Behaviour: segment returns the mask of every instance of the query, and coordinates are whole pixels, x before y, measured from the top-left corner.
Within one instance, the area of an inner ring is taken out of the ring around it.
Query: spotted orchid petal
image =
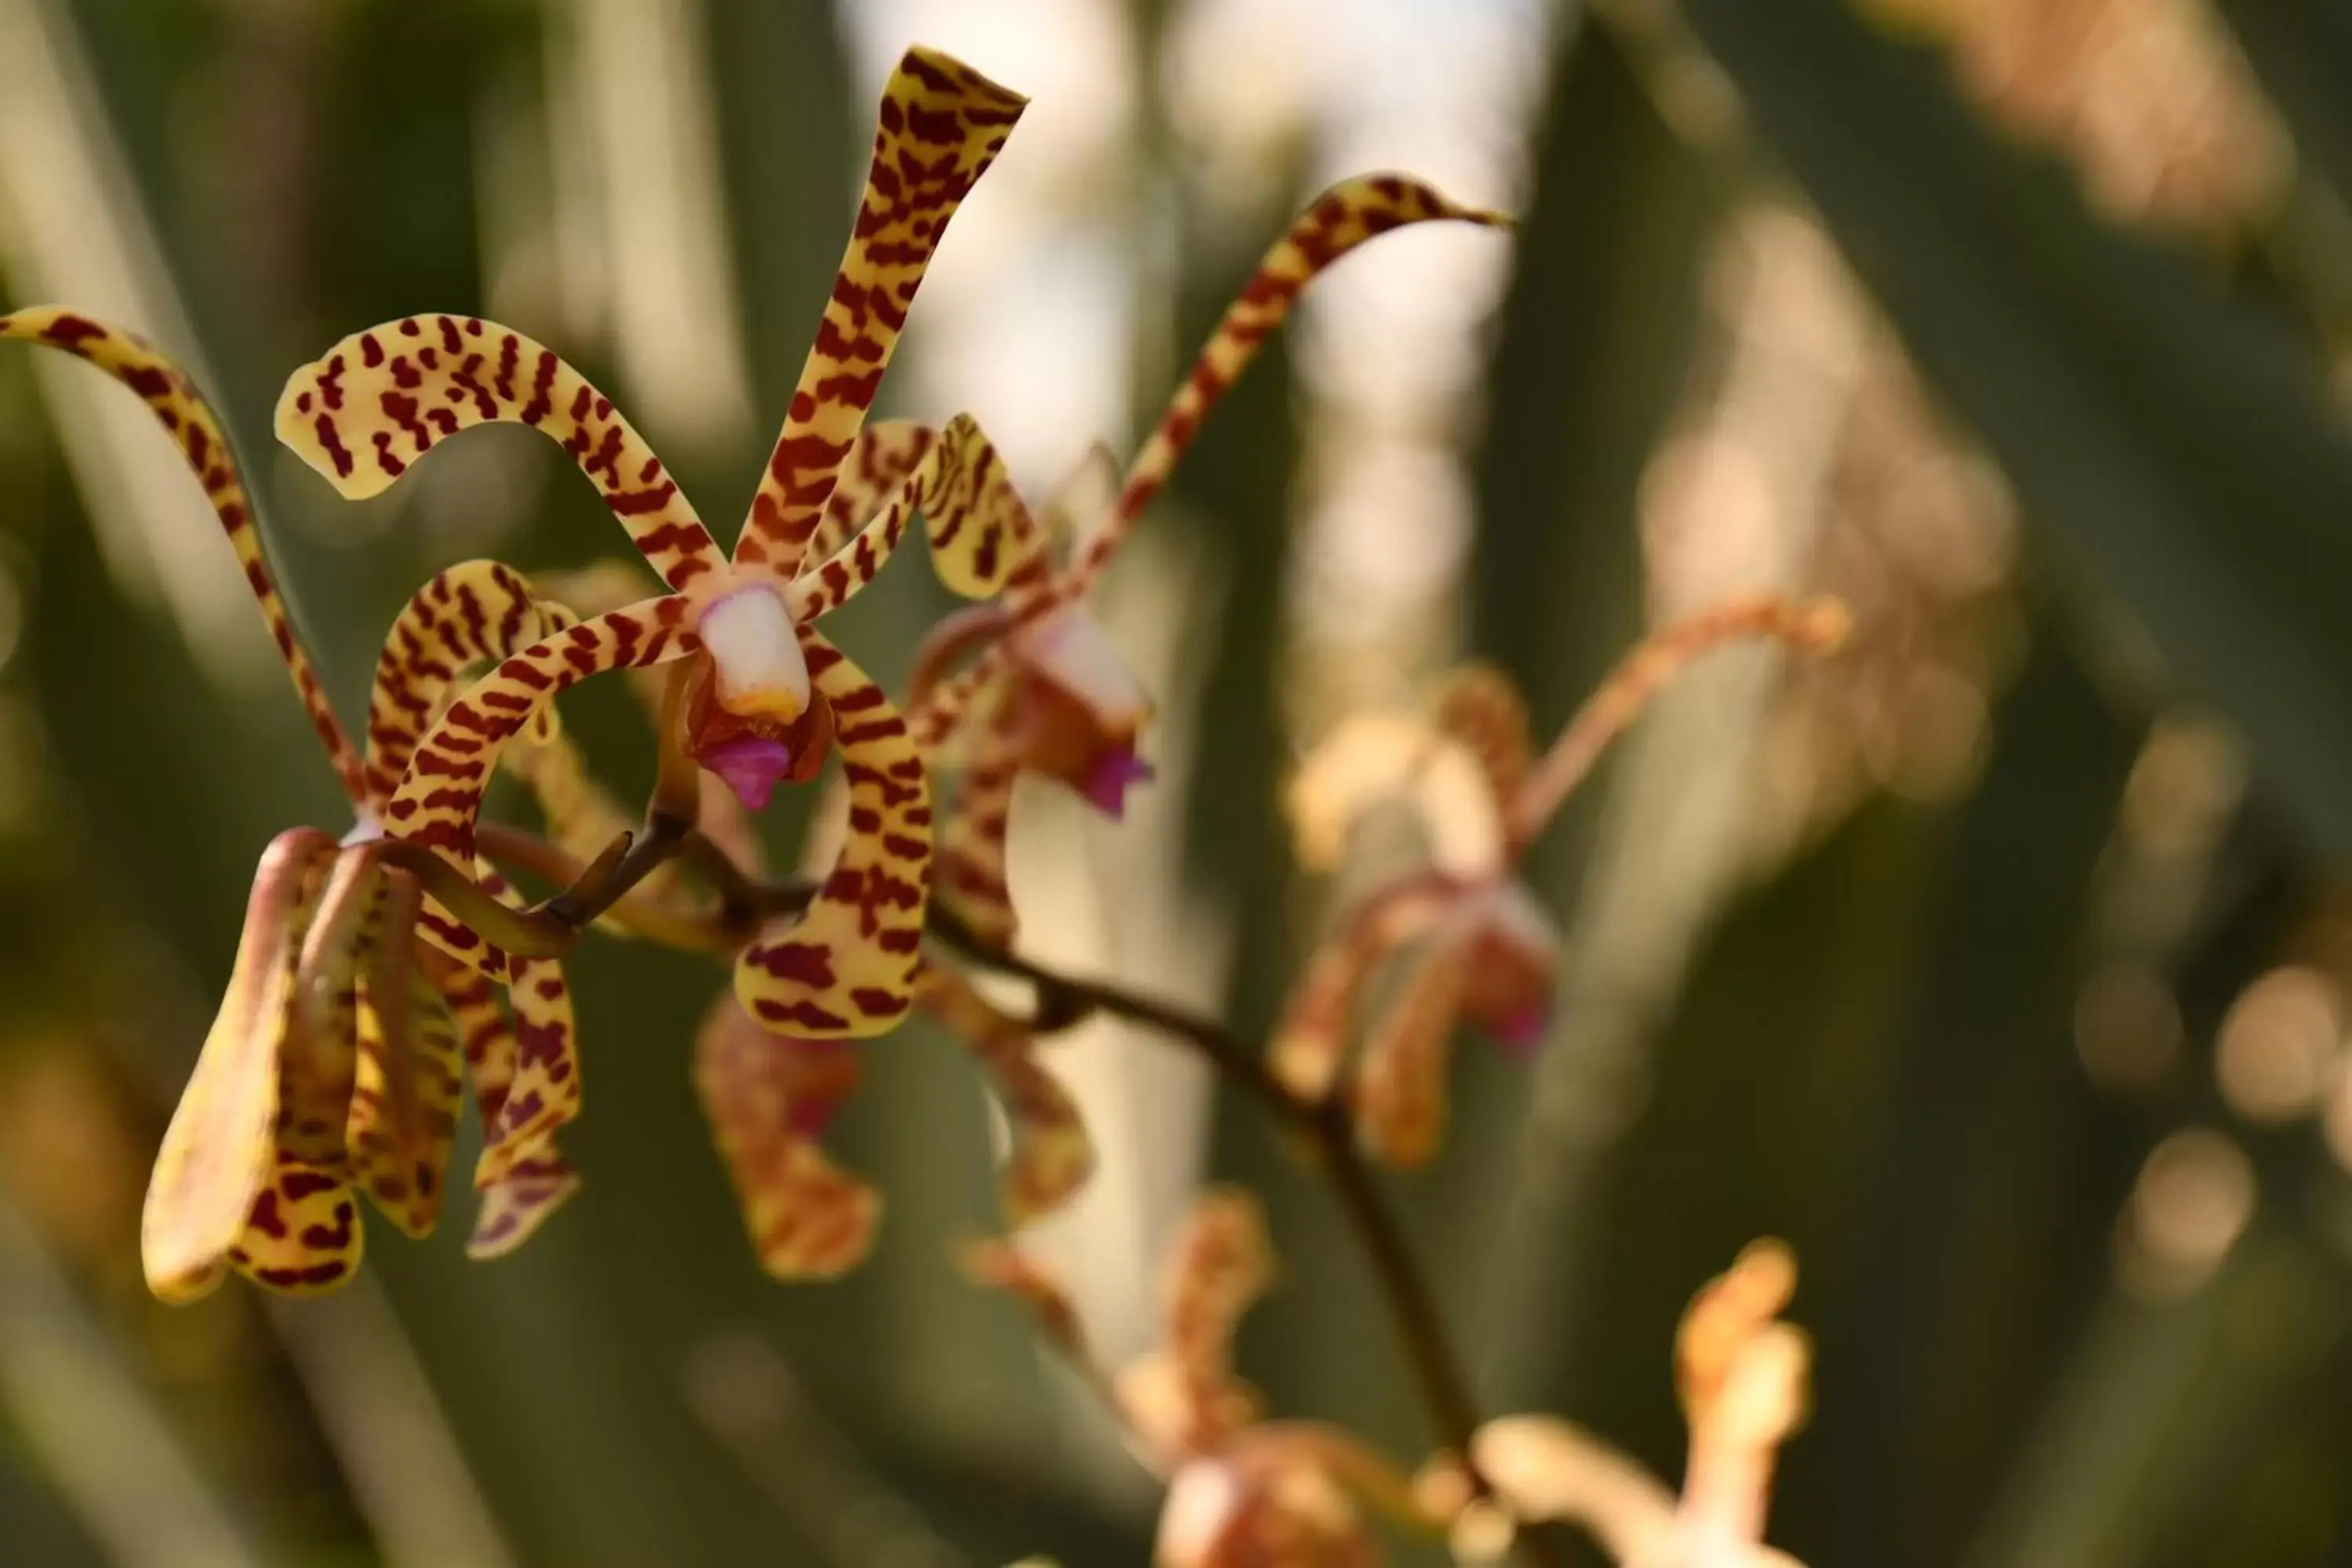
[[[1398,990],[1366,1038],[1352,1089],[1358,1140],[1370,1154],[1385,1163],[1406,1168],[1426,1164],[1439,1147],[1447,1108],[1447,1082],[1454,1040],[1468,981],[1466,932],[1458,919],[1414,954]]]
[[[1499,810],[1522,788],[1534,762],[1534,743],[1526,703],[1515,682],[1501,668],[1476,663],[1453,671],[1438,691],[1432,721],[1436,732],[1465,749],[1477,763]]]
[[[356,805],[366,799],[361,758],[332,710],[267,564],[252,504],[217,418],[182,368],[134,334],[69,310],[44,306],[0,316],[0,338],[35,342],[77,355],[120,381],[140,395],[177,445],[211,501],[306,710],[350,799]]]
[[[817,1038],[863,1037],[883,1033],[901,1020],[915,993],[929,890],[932,817],[926,772],[903,721],[877,685],[814,630],[801,631],[813,683],[837,716],[836,738],[849,790],[848,830],[838,858],[803,917],[771,928],[744,950],[735,968],[735,990],[747,1011],[771,1029]]]
[[[1272,1281],[1273,1256],[1257,1201],[1238,1188],[1214,1188],[1199,1194],[1169,1250],[1162,1279],[1160,1344],[1120,1371],[1116,1384],[1129,1421],[1149,1447],[1166,1456],[1208,1453],[1259,1417],[1260,1397],[1232,1373],[1233,1341],[1240,1318]]]
[[[919,47],[904,55],[881,94],[873,154],[858,214],[822,319],[734,555],[738,565],[763,568],[779,581],[793,577],[827,508],[845,459],[866,419],[929,261],[963,199],[992,163],[1027,101],[944,54]]]
[[[493,983],[437,952],[420,955],[427,974],[454,1021],[484,1126],[495,1126],[513,1082],[518,1049],[515,1027]],[[578,1187],[579,1180],[550,1139],[524,1157],[515,1160],[499,1178],[478,1191],[478,1218],[466,1247],[467,1256],[479,1261],[506,1255],[525,1242]]]
[[[493,1112],[485,1116],[484,1147],[476,1170],[476,1187],[486,1191],[496,1186],[519,1165],[549,1153],[557,1130],[578,1117],[583,1099],[573,1006],[562,967],[552,959],[509,955],[506,987],[513,1016],[514,1070],[506,1092]]]
[[[1010,682],[989,702],[989,721],[978,726],[942,826],[934,868],[938,898],[974,935],[998,950],[1009,950],[1017,935],[1018,922],[1008,883],[1009,815],[1021,763],[1018,725],[1021,717]]]
[[[471,666],[499,661],[541,639],[562,632],[578,619],[566,606],[539,595],[519,572],[496,561],[476,560],[458,563],[436,574],[411,599],[393,624],[378,659],[371,691],[366,766],[371,798],[383,803],[391,798],[441,700]],[[551,703],[541,709],[532,721],[532,740],[547,742],[556,734],[556,712]]]
[[[925,973],[919,1004],[971,1051],[989,1078],[1009,1127],[1010,1151],[997,1175],[1000,1205],[1009,1228],[1018,1228],[1063,1207],[1084,1186],[1096,1167],[1096,1152],[1077,1108],[1066,1088],[1038,1061],[1035,1032],[991,1005],[964,974],[936,968]]]
[[[653,568],[678,592],[725,576],[725,559],[686,497],[640,436],[597,389],[551,350],[509,329],[469,316],[434,315],[403,318],[350,336],[289,378],[276,410],[278,437],[348,500],[381,494],[438,442],[475,425],[508,422],[537,428],[570,452]]]
[[[358,1068],[359,979],[362,964],[378,938],[386,889],[375,845],[364,845],[340,852],[330,867],[299,954],[291,1005],[293,1025],[282,1053],[278,1142],[283,1153],[319,1167],[341,1171],[347,1167],[346,1133]]]
[[[1255,1427],[1228,1447],[1193,1458],[1177,1469],[1171,1481],[1154,1546],[1154,1568],[1251,1568],[1277,1563],[1287,1568],[1379,1568],[1385,1559],[1354,1494],[1327,1462],[1327,1449],[1340,1444],[1364,1454],[1366,1462],[1391,1468],[1336,1429],[1286,1423]]]
[[[1444,876],[1423,874],[1384,886],[1349,911],[1337,931],[1314,950],[1293,989],[1269,1048],[1269,1065],[1286,1085],[1303,1097],[1318,1100],[1332,1090],[1346,1062],[1356,1000],[1374,970],[1402,945],[1435,927],[1458,897],[1458,888]]]
[[[850,543],[862,528],[899,488],[931,449],[940,432],[914,420],[894,419],[867,423],[859,432],[839,470],[819,525],[803,548],[803,560],[824,561]]]
[[[875,1191],[830,1163],[815,1139],[860,1077],[861,1058],[841,1042],[779,1036],[752,1020],[732,995],[722,994],[706,1016],[694,1052],[693,1078],[721,1157],[738,1194],[751,1243],[763,1270],[779,1279],[835,1279],[857,1265],[868,1253],[879,1217],[882,1200]]]
[[[539,639],[504,660],[449,705],[415,751],[408,771],[385,810],[386,828],[400,839],[425,845],[461,869],[472,868],[474,831],[489,778],[507,746],[541,707],[583,679],[609,669],[658,665],[695,651],[699,641],[682,626],[689,605],[683,595],[661,595],[591,618]]]
[[[244,930],[226,994],[159,1150],[145,1200],[142,1227],[142,1263],[150,1289],[165,1300],[194,1300],[217,1286],[276,1172],[280,1065],[289,1036],[295,972],[318,892],[337,847],[331,837],[308,828],[281,834],[265,851],[249,900]]]
[[[423,900],[413,878],[388,869],[379,939],[362,969],[357,1012],[357,1068],[345,1139],[355,1184],[398,1228],[413,1238],[429,1235],[437,1224],[463,1087],[463,1066],[457,1022],[425,971],[413,931]]]

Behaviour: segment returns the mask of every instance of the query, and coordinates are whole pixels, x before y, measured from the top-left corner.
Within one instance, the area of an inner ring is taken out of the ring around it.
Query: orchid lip
[[[1553,1008],[1548,1000],[1517,1008],[1494,1023],[1489,1032],[1507,1055],[1517,1060],[1526,1061],[1542,1045],[1553,1020]]]
[[[1157,771],[1129,749],[1121,748],[1105,754],[1092,771],[1080,792],[1089,802],[1107,816],[1116,819],[1123,818],[1126,791],[1132,785],[1155,780]]]
[[[780,741],[754,736],[732,740],[711,746],[698,755],[699,764],[726,782],[748,811],[761,811],[767,805],[776,784],[789,775],[793,765],[792,749]]]

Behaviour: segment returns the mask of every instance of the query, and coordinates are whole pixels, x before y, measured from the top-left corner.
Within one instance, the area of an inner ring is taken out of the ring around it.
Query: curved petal
[[[1460,205],[1417,180],[1397,174],[1372,174],[1345,180],[1319,197],[1263,258],[1255,275],[1221,319],[1147,443],[1131,464],[1118,506],[1102,530],[1080,549],[1066,579],[1064,597],[1075,597],[1090,585],[1168,479],[1206,416],[1247,365],[1264,341],[1282,324],[1297,295],[1318,273],[1370,238],[1398,227],[1434,220],[1454,220],[1489,226],[1507,226],[1507,220],[1495,214]]]
[[[685,597],[670,594],[588,619],[535,642],[504,661],[450,704],[415,752],[411,763],[385,812],[388,829],[403,840],[424,844],[463,870],[472,868],[474,829],[489,777],[507,744],[544,703],[590,676],[617,668],[644,668],[685,656],[700,644],[683,626],[688,605]]]
[[[278,438],[348,499],[365,499],[387,489],[437,442],[478,424],[509,423],[532,426],[560,443],[592,479],[640,552],[672,588],[684,592],[699,579],[723,577],[724,559],[698,514],[644,440],[587,380],[550,350],[510,329],[464,315],[405,317],[350,336],[290,376],[276,409]]]
[[[257,1284],[279,1293],[296,1295],[321,1293],[341,1286],[357,1274],[364,1254],[364,1230],[359,1220],[356,1197],[338,1169],[297,1158],[279,1151],[268,1181],[257,1197],[237,1244],[228,1255],[239,1271]]]
[[[1341,926],[1315,950],[1295,984],[1268,1050],[1272,1070],[1295,1092],[1318,1099],[1330,1091],[1345,1062],[1355,1001],[1372,970],[1403,943],[1431,928],[1460,896],[1458,888],[1442,876],[1423,875],[1391,883],[1368,896],[1347,915]]]
[[[349,1168],[346,1138],[357,1074],[359,979],[363,958],[377,940],[386,886],[373,845],[341,849],[330,868],[303,942],[290,1002],[291,1026],[281,1058],[278,1142],[282,1154],[310,1165],[339,1173]]]
[[[1391,1165],[1409,1167],[1424,1164],[1436,1152],[1447,1110],[1447,1074],[1466,984],[1465,943],[1439,939],[1414,956],[1401,987],[1366,1039],[1353,1089],[1359,1142],[1377,1159]]]
[[[939,432],[915,420],[896,419],[872,422],[863,426],[838,472],[835,486],[825,505],[819,525],[803,549],[803,559],[826,560],[847,544],[930,451]]]
[[[734,556],[737,564],[763,567],[780,581],[793,578],[877,392],[928,265],[962,200],[992,163],[1026,100],[938,51],[915,47],[904,56],[883,90],[870,168],[850,241]]]
[[[144,341],[127,331],[63,309],[43,306],[0,316],[0,338],[32,342],[76,354],[135,391],[175,440],[215,509],[311,721],[352,805],[361,805],[366,798],[361,759],[335,716],[292,623],[290,613],[269,574],[249,497],[219,423],[185,373]]]
[[[810,1042],[775,1035],[751,1019],[732,995],[722,994],[707,1014],[695,1045],[693,1078],[719,1152],[738,1194],[747,1230],[762,1269],[778,1279],[835,1278],[859,1264],[869,1252],[882,1201],[872,1188],[832,1165],[815,1141],[815,1132],[856,1082],[857,1056],[842,1050],[813,1054]]]
[[[412,596],[393,625],[377,661],[371,694],[366,760],[369,794],[379,808],[391,798],[440,700],[469,665],[509,658],[532,643],[567,628],[578,619],[568,607],[537,594],[519,572],[497,561],[477,560],[457,563],[436,574]],[[543,740],[555,731],[554,709],[541,709],[536,722]]]
[[[1502,670],[1491,665],[1473,664],[1452,672],[1440,689],[1432,720],[1437,731],[1459,744],[1476,760],[1499,810],[1522,787],[1533,763],[1533,741],[1526,704],[1515,682]]]
[[[930,873],[931,815],[926,772],[904,722],[878,687],[818,633],[804,626],[800,633],[814,689],[830,701],[837,717],[836,737],[850,793],[849,827],[839,857],[803,917],[763,932],[741,955],[735,969],[735,991],[748,1011],[771,1029],[820,1038],[865,1037],[893,1028],[908,1009],[916,984]]]
[[[1037,1061],[1035,1033],[992,1005],[963,974],[936,967],[925,973],[920,1005],[971,1050],[989,1078],[1010,1128],[1010,1152],[998,1174],[999,1198],[1008,1227],[1017,1228],[1062,1207],[1081,1189],[1096,1169],[1096,1152],[1076,1104],[1063,1085]]]
[[[475,1173],[478,1188],[490,1189],[521,1162],[543,1152],[557,1129],[579,1116],[582,1098],[574,1011],[562,967],[552,959],[509,956],[507,984],[509,1001],[513,1013],[514,1071],[496,1114],[485,1116],[484,1148]]]
[[[380,937],[362,968],[357,1014],[357,1071],[346,1136],[355,1183],[395,1226],[411,1237],[429,1236],[438,1221],[463,1086],[458,1023],[428,977],[413,928],[423,900],[414,879],[388,869]]]
[[[483,1124],[487,1128],[497,1124],[515,1077],[518,1048],[514,1027],[492,982],[436,951],[421,954],[427,975],[453,1019]],[[480,1191],[477,1222],[466,1247],[467,1257],[479,1260],[506,1255],[524,1243],[579,1186],[579,1180],[551,1139],[526,1157],[513,1162],[502,1178]]]
[[[238,952],[226,995],[160,1147],[144,1202],[142,1226],[142,1262],[150,1289],[166,1301],[194,1300],[215,1288],[275,1168],[280,1063],[287,1038],[296,963],[335,844],[331,837],[309,828],[281,834],[264,853],[249,900]]]
[[[998,949],[1010,949],[1019,927],[1007,880],[1008,816],[1021,763],[1013,692],[1008,685],[992,697],[989,719],[973,740],[966,766],[957,779],[952,803],[945,814],[936,861],[937,896],[974,934]]]

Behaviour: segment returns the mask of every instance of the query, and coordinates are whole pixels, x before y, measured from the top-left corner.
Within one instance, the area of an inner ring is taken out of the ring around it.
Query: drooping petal
[[[332,710],[294,627],[291,616],[269,573],[249,497],[218,420],[183,370],[136,335],[68,310],[43,306],[0,316],[0,338],[36,342],[70,353],[99,367],[139,395],[174,440],[211,500],[306,710],[353,805],[367,800],[361,758]]]
[[[1243,372],[1265,339],[1282,324],[1297,295],[1318,273],[1370,238],[1395,228],[1434,220],[1453,220],[1489,226],[1507,226],[1507,220],[1495,214],[1457,205],[1418,180],[1394,174],[1371,174],[1343,181],[1318,198],[1262,258],[1256,273],[1221,319],[1156,428],[1129,468],[1118,507],[1101,531],[1079,548],[1062,596],[1081,595],[1094,581],[1173,471],[1208,413]]]
[[[1089,1383],[1102,1391],[1116,1407],[1116,1396],[1110,1393],[1112,1380],[1095,1354],[1076,1304],[1062,1281],[1048,1268],[1009,1241],[988,1239],[970,1242],[957,1249],[956,1259],[963,1273],[980,1287],[1011,1295],[1029,1311],[1046,1341]]]
[[[815,1136],[857,1080],[858,1057],[827,1043],[776,1035],[754,1022],[731,995],[722,994],[706,1016],[695,1047],[694,1083],[741,1206],[749,1237],[763,1270],[778,1279],[834,1279],[857,1265],[869,1251],[882,1205],[878,1194],[829,1162]]]
[[[380,935],[362,972],[357,1020],[358,1068],[346,1135],[355,1183],[394,1224],[412,1238],[428,1236],[438,1221],[463,1086],[463,1064],[457,1022],[425,973],[413,929],[423,900],[413,878],[389,869]]]
[[[488,783],[506,745],[541,706],[587,677],[613,668],[649,667],[686,655],[699,647],[696,637],[682,628],[688,601],[674,595],[663,595],[592,618],[540,639],[507,659],[450,704],[415,751],[411,765],[385,812],[387,827],[396,837],[427,846],[461,869],[472,868],[474,828]]]
[[[512,1085],[518,1051],[514,1027],[494,983],[436,951],[420,954],[428,978],[439,993],[457,1026],[462,1054],[485,1128],[495,1125]],[[468,1257],[479,1260],[502,1256],[520,1246],[579,1185],[579,1181],[551,1140],[527,1157],[514,1162],[500,1180],[480,1190],[477,1220],[466,1248]]]
[[[996,157],[1026,101],[942,53],[917,47],[905,54],[883,91],[872,161],[851,239],[733,558],[740,565],[763,567],[781,582],[794,576],[880,384],[926,269],[961,203]]]
[[[145,1200],[142,1226],[142,1262],[150,1289],[166,1301],[194,1300],[215,1288],[274,1170],[281,1057],[286,1044],[295,969],[318,890],[336,847],[331,837],[309,828],[281,834],[265,851],[249,900],[244,929],[226,994],[159,1150]]]
[[[1147,1447],[1164,1456],[1208,1453],[1259,1417],[1260,1397],[1233,1373],[1233,1340],[1240,1317],[1271,1282],[1272,1255],[1259,1206],[1253,1196],[1236,1188],[1212,1188],[1199,1195],[1170,1248],[1162,1277],[1160,1346],[1121,1370],[1117,1382],[1123,1409]]]
[[[936,862],[937,897],[977,936],[1000,951],[1011,948],[1019,925],[1007,881],[1009,815],[1020,765],[1018,712],[1012,700],[1015,689],[1008,682],[985,703],[990,718],[978,727],[942,826]]]
[[[1337,930],[1314,950],[1294,987],[1269,1048],[1269,1065],[1285,1084],[1302,1096],[1318,1100],[1330,1090],[1345,1063],[1356,999],[1373,969],[1408,941],[1432,929],[1458,897],[1459,888],[1444,876],[1426,874],[1402,879],[1377,889],[1351,910]]]
[[[836,738],[850,791],[849,827],[839,857],[803,917],[771,928],[745,950],[736,965],[736,992],[747,1010],[771,1029],[821,1038],[870,1037],[897,1026],[910,1005],[917,978],[929,882],[932,834],[929,794],[925,770],[903,721],[877,685],[817,632],[804,627],[801,633],[814,689],[830,702],[837,718]]]
[[[291,1026],[281,1058],[278,1144],[283,1155],[318,1168],[340,1173],[349,1169],[346,1138],[358,1068],[359,972],[376,937],[385,888],[374,845],[342,849],[333,860],[309,925],[296,969]]]
[[[371,692],[366,771],[372,797],[379,804],[389,800],[443,696],[470,666],[500,660],[577,621],[567,606],[540,596],[520,573],[499,562],[475,559],[440,571],[414,595],[391,628],[378,660]],[[551,740],[555,732],[555,710],[549,705],[533,719],[534,740]]]
[[[999,1200],[1008,1227],[1016,1229],[1063,1206],[1082,1188],[1096,1168],[1095,1149],[1068,1090],[1038,1061],[1035,1034],[990,1004],[964,974],[940,967],[925,973],[920,1004],[973,1054],[989,1079],[1007,1118],[1010,1149],[998,1177]]]
[[[935,429],[914,420],[896,419],[870,422],[861,429],[837,475],[836,483],[817,528],[803,549],[803,560],[824,561],[848,544],[929,452],[939,435]]]
[[[847,603],[876,577],[895,552],[916,512],[926,519],[934,569],[950,590],[970,597],[985,597],[1017,580],[1025,585],[1045,581],[1051,571],[1041,530],[1011,483],[999,454],[969,415],[959,415],[944,428],[856,534],[793,582],[788,603],[793,621],[806,625]]]
[[[520,1163],[551,1152],[554,1131],[578,1116],[583,1099],[573,1005],[562,968],[555,960],[509,955],[507,991],[513,1016],[514,1072],[496,1114],[485,1117],[484,1147],[476,1173],[477,1188],[490,1189]]]
[[[590,383],[551,351],[510,329],[464,315],[406,317],[348,337],[290,377],[277,405],[277,436],[347,499],[363,499],[383,492],[438,442],[478,424],[511,423],[537,428],[569,452],[655,570],[680,593],[723,576],[725,560],[693,508],[644,440]]]
[[[1433,940],[1412,956],[1399,990],[1367,1037],[1354,1082],[1355,1122],[1359,1142],[1375,1159],[1398,1167],[1423,1165],[1436,1152],[1447,1110],[1447,1075],[1466,984],[1466,943],[1458,927],[1449,928],[1450,939]]]
[[[357,1274],[364,1254],[364,1230],[360,1222],[356,1197],[337,1169],[291,1156],[280,1149],[274,1161],[269,1179],[256,1198],[231,1258],[237,1269],[257,1284],[282,1294],[303,1295],[321,1293],[342,1286]]]

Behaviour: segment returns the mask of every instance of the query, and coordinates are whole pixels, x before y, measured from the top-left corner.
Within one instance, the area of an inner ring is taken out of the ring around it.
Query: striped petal
[[[142,1226],[142,1262],[150,1289],[165,1300],[188,1301],[215,1288],[275,1172],[280,1063],[289,1032],[295,970],[320,884],[337,847],[331,837],[299,828],[278,837],[265,851],[249,900],[244,929],[226,994],[159,1150],[145,1200]]]
[[[1261,1401],[1255,1390],[1234,1376],[1233,1341],[1240,1318],[1271,1282],[1273,1258],[1256,1199],[1236,1188],[1212,1188],[1199,1194],[1170,1247],[1163,1269],[1161,1339],[1158,1348],[1122,1368],[1116,1381],[1121,1405],[1137,1435],[1164,1461],[1216,1449],[1259,1418]]]
[[[1017,935],[1018,921],[1009,892],[1007,857],[1009,814],[1020,766],[1019,714],[1009,683],[988,704],[991,715],[974,738],[942,826],[936,864],[937,896],[973,933],[999,950],[1009,950]]]
[[[373,845],[341,850],[331,868],[299,953],[291,1001],[292,1025],[281,1058],[278,1142],[282,1152],[306,1163],[338,1172],[348,1169],[346,1137],[357,1074],[359,980],[362,964],[377,940],[385,887]]]
[[[1063,1207],[1083,1186],[1096,1169],[1096,1152],[1076,1104],[1063,1085],[1038,1062],[1035,1033],[993,1006],[960,973],[935,968],[926,972],[920,1004],[971,1051],[985,1073],[1004,1112],[1010,1133],[1010,1150],[998,1175],[999,1201],[1008,1227],[1017,1228]]]
[[[681,627],[688,606],[683,595],[656,597],[592,618],[540,639],[504,661],[449,705],[416,749],[406,774],[386,809],[387,827],[396,837],[427,846],[461,869],[472,868],[474,831],[488,783],[506,745],[543,704],[591,675],[615,668],[653,667],[694,651],[699,643]]]
[[[1433,940],[1414,954],[1399,989],[1367,1037],[1354,1083],[1355,1126],[1360,1142],[1373,1157],[1391,1165],[1412,1167],[1424,1164],[1434,1154],[1442,1134],[1447,1106],[1447,1073],[1465,993],[1467,944],[1457,929],[1452,940]]]
[[[457,1023],[424,969],[424,957],[411,932],[423,900],[412,878],[387,870],[383,933],[362,971],[357,1019],[357,1072],[346,1137],[355,1184],[397,1227],[411,1237],[427,1237],[437,1224],[464,1082]]]
[[[380,803],[390,800],[441,700],[469,666],[499,661],[573,624],[578,617],[563,605],[538,595],[520,573],[496,561],[478,560],[457,563],[436,574],[408,601],[391,628],[378,659],[371,691],[366,767],[371,797]],[[534,739],[547,740],[556,731],[552,706],[537,715]]]
[[[940,433],[918,421],[898,419],[872,422],[862,428],[842,465],[817,529],[804,548],[803,559],[825,560],[847,544],[929,452]]]
[[[1494,666],[1471,665],[1451,673],[1439,691],[1432,721],[1438,733],[1459,744],[1475,759],[1498,806],[1511,800],[1524,784],[1533,763],[1533,741],[1526,704],[1511,677]]]
[[[1345,1065],[1355,1002],[1374,969],[1404,943],[1433,927],[1459,896],[1459,889],[1440,875],[1424,875],[1402,879],[1370,894],[1347,915],[1341,926],[1314,951],[1295,984],[1269,1048],[1269,1065],[1285,1084],[1302,1096],[1316,1100],[1329,1092]]]
[[[436,315],[404,318],[348,337],[290,377],[277,405],[277,436],[347,499],[364,499],[383,491],[439,441],[478,424],[508,423],[533,426],[562,445],[592,481],[640,552],[671,587],[683,592],[704,577],[723,577],[724,558],[692,507],[645,441],[587,380],[549,349],[509,329],[469,316]]]
[[[763,1271],[779,1279],[835,1279],[866,1257],[879,1219],[882,1200],[875,1191],[830,1163],[815,1136],[858,1079],[860,1058],[835,1043],[776,1035],[752,1020],[732,995],[722,994],[707,1015],[694,1047],[693,1078],[720,1156],[736,1190],[750,1238]]]
[[[848,830],[839,857],[804,914],[792,923],[772,928],[747,948],[736,964],[736,992],[747,1011],[772,1029],[821,1038],[862,1037],[884,1033],[903,1018],[914,994],[929,889],[931,830],[929,795],[924,766],[899,716],[876,684],[819,634],[805,627],[800,632],[814,687],[831,704],[850,798]]]
[[[461,1052],[485,1128],[496,1124],[515,1077],[518,1046],[513,1024],[493,983],[439,952],[427,952],[423,959],[427,974],[456,1024]],[[527,1157],[514,1162],[500,1180],[479,1191],[477,1221],[466,1247],[467,1257],[479,1260],[500,1257],[520,1246],[579,1185],[579,1181],[551,1140]]]
[[[70,353],[97,366],[138,394],[175,441],[215,509],[311,721],[350,799],[357,805],[366,798],[360,756],[336,719],[268,567],[249,497],[219,423],[184,370],[134,334],[59,308],[43,306],[0,316],[0,338],[31,342]]]
[[[794,577],[875,396],[929,263],[963,199],[994,160],[1026,101],[942,53],[917,47],[906,53],[883,90],[871,164],[853,233],[735,554],[738,564],[763,567],[780,581]]]

